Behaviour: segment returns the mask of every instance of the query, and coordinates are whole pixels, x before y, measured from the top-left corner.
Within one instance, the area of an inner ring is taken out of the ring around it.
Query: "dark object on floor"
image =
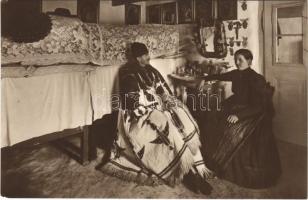
[[[95,167],[96,170],[99,170],[106,164],[110,161],[111,153],[111,151],[107,150],[109,151],[106,151],[102,158],[100,163],[96,166]]]
[[[118,112],[112,112],[114,113],[104,115],[102,118],[95,121],[93,123],[90,127],[90,132],[93,136],[95,140],[96,144],[95,143],[96,146],[105,150],[109,150],[112,146],[116,138],[116,130],[117,122]]]
[[[183,181],[184,186],[185,186],[189,189],[195,193],[201,192],[202,194],[207,195],[211,194],[211,192],[213,189],[211,185],[203,178],[198,174],[194,174],[192,171],[188,171],[190,172],[184,176]]]
[[[3,24],[2,31],[1,31],[3,36],[8,38],[15,42],[19,42],[30,43],[38,41],[44,38],[49,34],[52,27],[51,20],[49,16],[43,13],[37,13],[19,12],[15,12],[5,12],[2,17],[4,18],[3,21],[7,22]]]
[[[93,123],[89,128],[92,153],[91,151],[91,160],[95,159],[96,157],[96,148],[98,148],[102,149],[106,152],[106,156],[109,154],[112,147],[116,138],[116,132],[117,122],[118,112],[115,111],[110,114],[105,114],[102,118],[95,121]],[[103,159],[106,158],[105,155]]]

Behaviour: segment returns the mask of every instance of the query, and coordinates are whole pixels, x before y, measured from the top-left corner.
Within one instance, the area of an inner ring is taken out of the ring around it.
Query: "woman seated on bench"
[[[201,91],[205,81],[215,80],[228,81],[232,81],[232,92],[235,93],[222,104],[223,109],[220,116],[219,123],[219,133],[211,133],[216,137],[220,137],[217,148],[211,156],[212,164],[217,174],[232,182],[242,186],[254,188],[260,188],[269,186],[275,183],[281,172],[280,160],[272,130],[272,119],[274,112],[272,102],[273,88],[267,84],[263,76],[257,73],[250,68],[253,58],[252,53],[246,49],[239,49],[234,56],[235,62],[237,69],[223,74],[213,75],[209,75],[202,80],[199,88]]]

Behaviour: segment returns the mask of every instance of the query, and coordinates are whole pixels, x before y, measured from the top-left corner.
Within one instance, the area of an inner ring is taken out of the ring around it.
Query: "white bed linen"
[[[70,73],[61,73],[42,76],[35,76],[27,78],[3,78],[1,86],[1,147],[7,146],[36,137],[70,128],[74,128],[92,123],[92,113],[89,82],[88,83],[87,72],[72,72]]]
[[[96,68],[96,70],[91,72],[89,78],[91,95],[93,110],[93,119],[94,121],[98,119],[102,118],[103,115],[108,114],[112,112],[111,102],[113,94],[114,96],[118,94],[118,72],[121,66],[122,65],[112,65],[110,66],[105,66]]]

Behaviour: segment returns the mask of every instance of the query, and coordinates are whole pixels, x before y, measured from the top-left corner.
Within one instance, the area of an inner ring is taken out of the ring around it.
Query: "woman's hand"
[[[201,164],[203,165],[196,166],[197,173],[203,178],[206,179],[211,179],[215,177],[215,176],[214,172],[209,169],[204,165],[206,164]]]
[[[235,115],[229,115],[227,119],[228,122],[230,123],[234,123],[238,122],[239,118]]]

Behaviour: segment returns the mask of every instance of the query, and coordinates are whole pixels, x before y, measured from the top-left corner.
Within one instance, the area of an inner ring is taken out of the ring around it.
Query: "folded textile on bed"
[[[88,72],[93,71],[98,67],[93,65],[83,64],[78,65],[74,64],[68,65],[69,64],[64,64],[40,67],[36,67],[31,65],[29,66],[24,66],[17,64],[14,64],[1,68],[1,79],[6,78],[21,78],[25,77],[42,76],[54,74],[59,74],[77,72]]]
[[[76,18],[69,18],[57,16],[51,16],[52,28],[49,34],[43,39],[39,41],[31,43],[19,43],[11,41],[7,38],[1,37],[2,46],[1,47],[2,53],[1,58],[3,64],[19,63],[23,65],[49,65],[63,63],[87,63],[91,62],[98,65],[106,65],[122,63],[126,61],[126,50],[129,43],[137,41],[146,44],[152,57],[157,57],[165,54],[176,53],[179,49],[179,32],[177,26],[165,25],[140,25],[126,26],[104,25],[85,23]]]

